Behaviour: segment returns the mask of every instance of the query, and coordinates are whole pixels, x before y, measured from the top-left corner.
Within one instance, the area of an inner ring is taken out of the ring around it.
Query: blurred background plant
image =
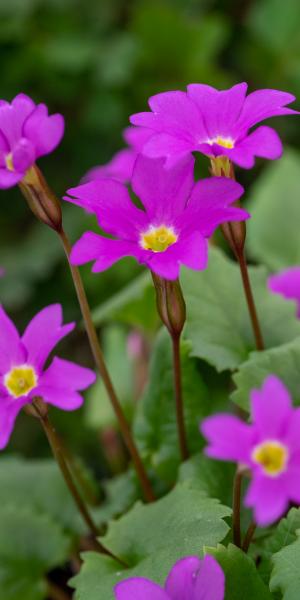
[[[243,80],[248,81],[251,90],[261,87],[273,87],[289,91],[300,97],[300,5],[298,0],[286,0],[283,7],[281,0],[160,0],[9,0],[0,0],[1,97],[9,100],[20,91],[48,104],[51,112],[60,111],[66,118],[66,135],[56,152],[40,161],[40,166],[58,194],[62,196],[67,188],[76,185],[89,168],[108,161],[123,144],[121,134],[130,114],[145,109],[148,96],[165,90],[184,88],[188,82],[203,82],[222,88]],[[78,307],[61,248],[54,234],[35,221],[17,188],[1,193],[0,230],[0,265],[5,268],[5,277],[0,280],[0,299],[21,328],[44,305],[57,301],[63,303],[66,319],[80,320]],[[146,277],[131,259],[98,276],[92,275],[88,266],[82,269],[87,290],[106,349],[108,361],[129,416],[132,412],[132,399],[139,396],[146,378],[146,364],[153,335],[157,328],[153,294]],[[94,469],[103,474],[122,467],[119,439],[114,436],[114,422],[100,382],[91,392],[86,406],[79,414],[54,415],[69,444],[83,455]],[[24,417],[19,421],[7,452],[20,451],[27,456],[48,455],[48,450],[35,423]],[[87,364],[93,364],[84,334],[80,329],[61,348],[61,353]],[[66,228],[73,240],[94,221],[75,207],[64,206]],[[276,127],[286,144],[299,147],[294,119],[276,119]],[[255,171],[241,173],[239,179],[248,186],[256,177],[263,178],[269,166],[259,160]],[[299,175],[294,167],[294,191],[299,190]],[[104,441],[105,453],[101,450],[100,441]],[[205,377],[209,379],[210,373],[206,366]],[[80,426],[84,415],[86,428]]]

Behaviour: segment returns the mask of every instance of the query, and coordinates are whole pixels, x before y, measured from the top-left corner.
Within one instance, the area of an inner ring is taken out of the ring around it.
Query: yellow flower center
[[[13,162],[13,158],[12,153],[9,153],[9,154],[5,156],[5,160],[6,166],[8,170],[13,172],[14,170]]]
[[[209,145],[216,144],[225,148],[229,149],[233,149],[234,147],[234,141],[230,138],[225,138],[221,136],[218,136],[208,141]]]
[[[4,379],[4,384],[9,393],[15,398],[22,396],[26,396],[29,392],[37,386],[37,382],[38,378],[34,368],[28,365],[20,365],[22,366],[13,367],[9,373],[7,373]]]
[[[173,228],[162,225],[158,227],[152,226],[145,232],[141,234],[140,240],[140,244],[143,248],[147,250],[151,250],[154,252],[164,252],[168,247],[172,245],[177,241],[178,237],[175,232]]]
[[[270,440],[262,443],[258,445],[253,449],[252,456],[253,461],[262,466],[264,473],[272,477],[276,477],[285,471],[288,459],[288,450],[286,446],[279,442]]]

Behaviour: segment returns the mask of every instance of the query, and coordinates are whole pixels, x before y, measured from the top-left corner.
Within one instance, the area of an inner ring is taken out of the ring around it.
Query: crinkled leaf
[[[296,404],[300,405],[300,379],[299,375],[300,369],[300,336],[293,341],[287,344],[262,352],[256,352],[251,355],[248,361],[241,365],[239,370],[233,377],[237,389],[233,393],[231,397],[233,401],[245,409],[249,409],[249,396],[252,389],[261,386],[266,376],[270,374],[274,374],[281,378],[288,388],[291,393]]]
[[[275,554],[273,556],[272,561],[274,565],[270,582],[270,589],[273,591],[280,590],[283,595],[283,600],[299,600],[300,580],[300,537],[295,542],[285,547]]]
[[[182,284],[187,305],[187,323],[185,332],[186,336],[192,343],[192,354],[207,361],[221,371],[225,369],[234,369],[248,358],[249,353],[255,349],[255,344],[247,307],[243,291],[239,267],[236,263],[229,259],[219,250],[211,247],[208,267],[205,271],[197,272],[190,270],[184,270],[182,276]],[[250,267],[249,272],[259,318],[262,325],[262,332],[266,347],[271,348],[290,341],[300,334],[300,324],[295,315],[295,308],[280,297],[269,292],[267,288],[267,271],[262,267]]]
[[[180,466],[178,478],[179,482],[188,481],[195,487],[212,498],[217,498],[226,505],[231,505],[232,501],[232,494],[233,480],[236,467],[231,463],[226,463],[208,458],[203,454],[198,454],[193,456],[187,461]]]
[[[280,520],[274,529],[270,531],[269,535],[263,536],[261,540],[259,538],[254,546],[254,552],[260,555],[259,570],[263,578],[266,582],[269,581],[270,575],[272,568],[272,556],[279,551],[297,540],[297,532],[300,528],[300,509],[292,508],[286,517]]]
[[[220,544],[216,549],[207,549],[209,553],[213,555],[218,561],[224,572],[226,581],[225,594],[224,600],[258,600],[271,600],[272,596],[260,577],[255,565],[254,561],[241,550],[232,544],[226,548]]]
[[[84,564],[80,573],[71,581],[76,589],[76,598],[80,600],[98,600],[99,596],[109,600],[114,600],[113,587],[120,580],[134,576],[145,576],[162,584],[175,560],[190,554],[202,554],[204,545],[215,545],[225,537],[228,527],[223,518],[230,515],[230,509],[207,497],[201,492],[185,483],[179,485],[171,492],[161,499],[149,505],[137,503],[129,513],[117,521],[111,523],[107,535],[101,540],[113,553],[127,563],[129,568],[125,569],[111,559],[92,553],[84,554]]]

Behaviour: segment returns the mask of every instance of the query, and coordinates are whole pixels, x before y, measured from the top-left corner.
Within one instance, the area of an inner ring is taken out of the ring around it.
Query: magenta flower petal
[[[27,96],[19,93],[10,104],[5,101],[0,101],[0,187],[4,189],[13,186],[25,177],[26,173],[38,157],[51,152],[58,144],[63,136],[64,124],[63,117],[59,115],[48,116],[46,105],[37,105]]]
[[[147,130],[147,128],[141,128],[129,126],[123,132],[123,137],[126,142],[136,153],[136,154],[141,152],[145,143],[147,142],[149,138],[152,134],[152,130]]]
[[[202,270],[207,267],[208,259],[208,241],[198,231],[194,232],[178,242],[174,250],[178,256],[179,263],[182,264],[191,269],[198,270]],[[172,253],[172,246],[168,251]],[[152,265],[152,260],[150,264]]]
[[[13,430],[16,418],[22,408],[26,402],[26,400],[20,401],[8,402],[1,398],[0,399],[0,450],[4,449],[9,441],[11,434]]]
[[[184,214],[179,217],[182,227],[186,232],[194,228],[196,223],[205,236],[210,236],[219,225],[224,222],[238,220],[243,220],[249,215],[245,211],[235,207],[228,206],[240,198],[244,191],[242,187],[234,181],[230,179],[221,177],[213,177],[209,179],[200,180],[194,187],[188,202],[187,208]]]
[[[72,323],[65,325],[62,324],[62,308],[58,303],[47,307],[40,311],[32,320],[28,325],[22,337],[22,341],[28,353],[27,361],[35,365],[38,369],[42,368],[47,357],[59,341],[74,329],[76,324]]]
[[[139,155],[136,161],[135,167],[132,178],[132,188],[134,192],[141,200],[147,212],[149,219],[160,222],[164,221],[167,223],[175,216],[183,211],[194,184],[194,159],[190,156],[181,162],[173,169],[166,172],[163,160],[152,160],[141,155]]]
[[[244,168],[249,169],[253,167],[255,162],[255,157],[260,157],[274,160],[280,158],[282,154],[282,143],[276,131],[269,127],[265,126],[261,126],[241,141],[237,143],[236,147],[234,149],[226,151],[227,156],[235,163]]]
[[[90,370],[65,360],[54,358],[47,370],[43,372],[43,366],[50,353],[59,340],[73,329],[74,324],[62,325],[62,311],[60,305],[51,305],[38,313],[28,325],[21,340],[16,329],[0,306],[0,448],[4,447],[8,442],[17,414],[25,404],[29,403],[36,397],[41,397],[44,401],[66,410],[74,410],[82,404],[83,400],[79,392],[87,388],[95,379],[95,374]]]
[[[211,555],[206,555],[201,563],[195,582],[194,594],[191,600],[224,600],[225,590],[225,577],[223,571],[216,560]]]
[[[1,305],[0,306],[0,373],[5,374],[10,369],[11,365],[20,363],[21,364],[25,361],[26,355],[24,347],[21,342],[19,334],[13,323],[6,314]]]
[[[138,250],[135,244],[121,240],[116,240],[102,237],[92,232],[86,232],[75,244],[72,249],[71,258],[72,264],[80,265],[93,260],[96,261],[93,267],[93,272],[101,272],[112,266],[114,263],[127,256],[133,256],[139,260]]]
[[[187,157],[192,150],[196,150],[195,144],[190,141],[165,133],[155,133],[145,144],[143,150],[144,155],[150,158],[159,158],[166,157],[166,161],[165,165],[168,170],[176,166],[178,162]]]
[[[206,418],[202,423],[200,428],[203,435],[207,438],[209,445],[205,451],[208,456],[223,460],[236,461],[245,464],[249,464],[254,435],[251,426],[244,423],[241,420],[234,416],[223,414],[218,415]]]
[[[257,123],[270,117],[293,114],[298,114],[298,112],[285,106],[295,101],[295,96],[289,93],[284,92],[272,89],[262,89],[249,94],[245,101],[244,105],[237,123],[237,129],[247,130]]]
[[[287,390],[280,380],[276,376],[270,375],[265,380],[260,390],[252,390],[251,395],[251,410],[252,420],[255,425],[256,429],[260,436],[278,439],[285,435],[293,414],[292,404],[290,396]]]
[[[202,84],[191,84],[187,86],[187,94],[197,105],[203,115],[205,115],[204,120],[207,132],[209,138],[213,138],[219,135],[220,129],[222,130],[224,136],[230,134],[235,122],[239,117],[244,103],[248,85],[245,83],[240,83],[227,90],[219,91],[210,86]]]
[[[159,276],[171,280],[176,279],[179,275],[181,263],[193,269],[204,269],[207,263],[207,245],[206,240],[220,223],[235,219],[245,220],[249,215],[242,209],[230,206],[242,195],[243,188],[233,181],[226,178],[213,178],[195,186],[193,180],[193,158],[187,157],[171,170],[166,170],[162,160],[151,160],[139,155],[136,161],[132,178],[133,190],[143,203],[145,210],[138,209],[133,203],[126,188],[115,180],[94,181],[70,190],[69,194],[76,198],[65,198],[97,214],[100,225],[106,232],[114,235],[116,239],[97,236],[91,232],[86,232],[75,245],[71,255],[71,262],[78,265],[92,260],[96,261],[92,271],[99,272],[108,268],[122,257],[133,256],[140,264],[145,264]]]
[[[251,394],[252,424],[247,425],[235,417],[219,415],[205,419],[201,429],[210,444],[207,449],[207,454],[223,460],[234,460],[249,468],[252,478],[245,500],[245,504],[254,510],[255,519],[259,525],[266,526],[277,520],[286,510],[291,502],[300,503],[300,441],[299,437],[300,417],[300,408],[293,409],[289,394],[282,382],[276,377],[271,375],[265,379],[263,386],[260,390],[253,390]]]
[[[269,525],[281,517],[287,510],[289,503],[288,496],[284,481],[281,477],[276,478],[266,477],[260,474],[256,474],[250,484],[245,500],[245,505],[249,507],[253,508],[255,520],[259,526],[267,526]]]
[[[7,189],[17,184],[22,179],[24,175],[23,173],[7,171],[9,170],[2,168],[0,168],[0,189]]]
[[[147,579],[138,577],[136,578],[131,578],[127,580],[121,582],[115,586],[114,590],[116,599],[119,600],[169,600],[169,597],[165,591],[157,584]]]
[[[80,366],[68,361],[55,357],[47,370],[42,375],[39,380],[39,385],[34,393],[41,396],[46,402],[65,410],[73,410],[79,408],[83,402],[83,397],[77,392],[85,389],[95,382],[96,377],[94,372],[89,369]]]
[[[155,583],[147,579],[141,578],[133,578],[120,582],[114,589],[117,600],[224,600],[225,586],[225,579],[223,571],[215,559],[211,556],[206,556],[201,560],[196,556],[190,556],[182,559],[175,563],[168,576],[166,581],[164,590]]]
[[[125,186],[114,180],[102,179],[104,180],[94,181],[68,190],[68,194],[74,198],[65,197],[64,199],[95,213],[102,228],[109,233],[125,237],[127,239],[135,238],[138,227],[142,227],[146,225],[145,213],[139,209],[135,207]]]
[[[12,150],[15,145],[23,135],[23,126],[25,121],[35,108],[35,104],[29,97],[24,94],[18,94],[10,104],[6,102],[0,105],[0,128],[1,132],[5,137],[9,147]]]
[[[297,315],[300,319],[300,267],[296,266],[297,267],[292,267],[272,276],[268,280],[268,286],[270,290],[276,293],[280,294],[284,297],[288,299],[295,300],[297,303]]]
[[[164,252],[158,253],[153,253],[147,262],[150,269],[157,275],[162,278],[170,280],[174,280],[178,279],[180,271],[180,265],[179,256],[177,252],[170,247]]]
[[[142,153],[152,158],[165,157],[167,169],[173,166],[185,155],[194,151],[198,151],[212,158],[224,155],[244,168],[252,168],[256,156],[272,159],[280,158],[282,150],[281,143],[274,131],[264,127],[249,135],[249,130],[255,125],[267,118],[278,115],[291,114],[300,114],[285,106],[296,99],[290,94],[275,90],[259,90],[246,97],[247,84],[242,83],[222,92],[206,85],[194,84],[188,86],[187,93],[176,91],[159,94],[149,99],[149,105],[152,112],[135,114],[130,119],[131,123],[147,130],[152,130],[152,135],[143,146]]]
[[[165,590],[169,598],[173,600],[192,600],[197,597],[194,594],[196,580],[197,578],[203,562],[197,556],[189,556],[178,561],[171,570],[167,578],[165,585]]]
[[[64,120],[61,114],[56,114],[49,116],[47,107],[43,104],[39,104],[25,122],[24,127],[24,135],[31,141],[35,148],[36,157],[48,154],[56,148],[60,142],[64,134]]]
[[[174,130],[179,132],[181,131],[185,133],[190,132],[197,136],[202,137],[207,135],[207,131],[204,124],[202,116],[198,109],[197,105],[192,101],[185,92],[179,91],[171,91],[158,94],[149,98],[149,105],[154,114],[158,114],[161,119],[163,119],[166,129],[166,133],[172,133]]]

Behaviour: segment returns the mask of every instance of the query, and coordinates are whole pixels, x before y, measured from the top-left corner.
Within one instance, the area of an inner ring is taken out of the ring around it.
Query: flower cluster
[[[253,167],[256,156],[271,159],[280,158],[282,151],[282,145],[279,136],[271,127],[261,126],[249,134],[250,129],[258,123],[270,117],[298,113],[286,106],[295,100],[294,96],[288,93],[270,89],[257,90],[246,96],[247,83],[240,83],[225,91],[220,91],[205,84],[192,84],[187,86],[187,92],[173,91],[158,94],[148,99],[151,112],[137,113],[130,118],[132,125],[147,129],[148,138],[142,150],[145,155],[152,158],[166,157],[166,167],[170,167],[183,157],[194,151],[200,152],[210,157],[227,156],[229,160],[246,169]],[[149,130],[153,132],[149,137]]]
[[[292,402],[288,392],[283,384],[277,377],[270,375],[265,380],[261,390],[253,390],[251,394],[251,412],[252,424],[247,424],[235,416],[227,415],[215,415],[204,420],[201,426],[201,431],[210,443],[205,452],[208,456],[223,460],[235,461],[250,471],[252,478],[245,500],[245,505],[254,509],[256,523],[262,526],[269,525],[283,515],[291,501],[300,504],[300,408],[293,409]]]
[[[0,188],[8,188],[16,184],[23,179],[26,173],[39,157],[47,154],[53,151],[59,143],[63,135],[64,129],[64,121],[62,116],[58,114],[49,116],[46,104],[35,104],[32,99],[24,94],[19,94],[9,103],[3,100],[0,101]]]
[[[59,304],[49,306],[38,313],[28,325],[23,335],[20,336],[14,325],[0,305],[0,449],[5,448],[12,431],[16,417],[22,408],[36,398],[41,398],[46,402],[67,411],[76,409],[81,406],[83,399],[79,392],[85,389],[95,381],[95,373],[89,369],[79,366],[72,362],[55,357],[49,366],[45,368],[46,361],[56,344],[64,337],[74,329],[74,323],[62,325],[62,310]]]
[[[225,591],[225,579],[223,571],[215,559],[208,555],[202,560],[195,556],[191,556],[181,559],[174,565],[169,574],[163,588],[149,579],[138,577],[125,580],[118,584],[115,588],[115,595],[117,600],[223,600]]]
[[[173,280],[178,278],[181,264],[196,270],[204,269],[207,264],[207,238],[212,235],[217,226],[225,221],[244,220],[249,216],[244,210],[232,205],[243,194],[243,189],[237,182],[224,178],[210,178],[194,183],[194,158],[187,157],[171,170],[166,170],[161,159],[153,160],[140,155],[136,159],[131,182],[132,190],[140,200],[145,210],[138,208],[132,201],[126,187],[116,180],[110,179],[96,180],[69,190],[65,200],[76,204],[96,214],[100,227],[107,233],[113,235],[114,239],[97,235],[92,232],[86,232],[73,248],[71,259],[74,264],[79,265],[94,260],[93,272],[101,272],[123,257],[132,256],[139,262],[148,266],[154,273],[166,279]]]

